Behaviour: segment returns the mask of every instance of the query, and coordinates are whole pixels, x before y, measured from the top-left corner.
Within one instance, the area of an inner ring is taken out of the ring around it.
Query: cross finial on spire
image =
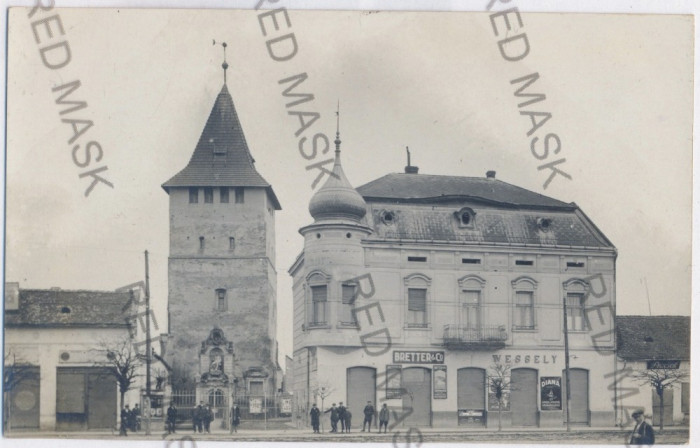
[[[227,44],[226,42],[222,42],[221,44],[223,48],[223,56],[224,60],[222,64],[222,67],[224,71],[224,83],[225,85],[227,80],[226,77],[227,70],[229,66],[226,60],[226,52]],[[216,41],[214,39],[212,44],[216,45]]]
[[[334,142],[336,146],[336,153],[340,153],[340,147],[341,141],[339,135],[339,99],[338,101],[336,114],[337,120],[336,138]]]

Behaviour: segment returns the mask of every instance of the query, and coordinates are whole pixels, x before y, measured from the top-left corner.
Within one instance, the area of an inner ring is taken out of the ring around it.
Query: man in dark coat
[[[140,430],[141,428],[141,411],[138,404],[137,402],[131,412],[132,418],[132,431],[135,432]]]
[[[329,410],[324,411],[324,413],[330,413],[331,427],[331,433],[337,433],[337,425],[339,418],[338,409],[337,411],[336,405],[334,402]]]
[[[231,425],[230,429],[230,433],[236,432],[237,434],[237,427],[239,426],[240,422],[240,409],[238,405],[234,403],[233,407],[231,409],[231,414],[230,423]]]
[[[211,423],[214,419],[214,414],[209,404],[208,404],[204,406],[203,411],[203,418],[202,418],[204,429],[208,433],[210,433],[210,427]]]
[[[364,419],[362,432],[366,431],[365,430],[365,426],[366,424],[368,428],[368,432],[371,432],[371,427],[373,418],[375,411],[371,401],[368,401],[363,411],[364,415]]]
[[[127,405],[121,410],[120,415],[120,430],[119,432],[120,436],[127,436],[127,429],[129,421],[130,415],[128,405]]]
[[[345,416],[346,408],[343,404],[343,402],[340,402],[338,408],[338,415],[341,426],[341,432],[345,432],[346,425],[345,420]]]
[[[352,416],[351,411],[347,407],[344,414],[345,424],[345,432],[350,433]]]
[[[167,410],[167,417],[166,422],[168,434],[175,433],[175,427],[177,415],[177,411],[172,402],[171,402]]]
[[[632,415],[636,422],[636,425],[632,433],[630,440],[630,445],[653,445],[655,441],[654,432],[652,426],[645,421],[643,411],[641,410],[636,410]]]
[[[389,418],[389,411],[386,403],[384,403],[379,413],[379,432],[381,433],[382,426],[384,426],[384,431],[386,434]]]
[[[202,400],[200,404],[195,407],[193,413],[193,429],[195,433],[197,432],[202,433],[203,427],[204,412],[205,412]]]
[[[310,415],[312,428],[314,433],[320,433],[319,429],[320,423],[320,411],[317,407],[316,403],[314,403],[310,411]]]

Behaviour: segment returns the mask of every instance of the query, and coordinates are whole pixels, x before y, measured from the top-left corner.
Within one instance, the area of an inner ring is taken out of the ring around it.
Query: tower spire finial
[[[229,65],[227,62],[226,57],[226,53],[227,43],[225,42],[221,42],[221,44],[223,48],[223,61],[222,66],[224,73],[224,84],[228,83],[227,82],[227,76],[226,76]],[[214,39],[212,44],[216,45],[216,41]]]
[[[337,119],[336,138],[334,142],[336,146],[336,153],[340,153],[340,145],[341,143],[339,131],[339,101],[338,99],[336,114]]]

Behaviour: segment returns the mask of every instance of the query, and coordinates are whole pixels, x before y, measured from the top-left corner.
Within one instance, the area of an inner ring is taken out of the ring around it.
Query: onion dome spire
[[[348,180],[342,168],[340,157],[339,109],[338,103],[336,138],[334,142],[336,146],[334,167],[331,174],[323,186],[315,193],[310,202],[309,207],[310,213],[316,222],[324,220],[350,220],[358,223],[366,215],[366,204],[363,198],[352,186]]]

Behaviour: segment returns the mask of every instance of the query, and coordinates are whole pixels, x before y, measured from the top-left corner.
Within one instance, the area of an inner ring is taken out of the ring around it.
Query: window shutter
[[[426,310],[426,289],[408,289],[408,310],[411,311],[421,311],[421,312]]]

